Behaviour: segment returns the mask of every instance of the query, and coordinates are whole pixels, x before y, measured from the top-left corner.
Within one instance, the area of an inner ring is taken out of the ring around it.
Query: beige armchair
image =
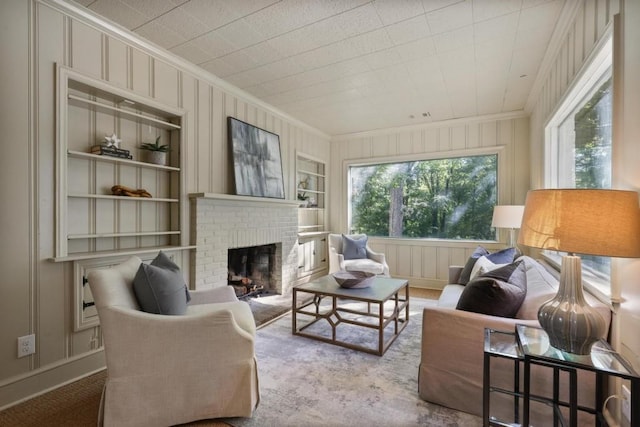
[[[185,315],[162,315],[146,313],[140,310],[131,285],[142,260],[132,257],[125,262],[112,268],[91,271],[88,278],[100,320],[103,337],[107,369],[107,377],[100,406],[99,425],[118,426],[152,426],[181,424],[201,419],[225,417],[250,417],[259,402],[257,367],[254,350],[255,323],[248,304],[238,301],[232,289],[225,287],[201,291],[191,291],[192,299]]]
[[[366,258],[358,259],[345,260],[343,254],[343,240],[341,234],[329,234],[328,238],[329,254],[329,272],[330,274],[340,270],[355,271],[364,271],[374,273],[383,276],[389,276],[389,268],[386,259],[385,254],[373,251],[367,244],[366,249]],[[347,235],[354,239],[359,239],[367,236],[363,234]]]

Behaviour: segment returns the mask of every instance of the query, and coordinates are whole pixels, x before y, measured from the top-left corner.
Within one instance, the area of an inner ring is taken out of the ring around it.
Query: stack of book
[[[100,145],[96,145],[91,148],[91,154],[103,155],[120,158],[127,159],[131,159],[133,158],[129,150],[119,148],[110,146]]]

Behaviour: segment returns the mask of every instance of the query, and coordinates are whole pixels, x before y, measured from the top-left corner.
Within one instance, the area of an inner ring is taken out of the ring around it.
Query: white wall
[[[620,188],[640,191],[640,119],[640,96],[640,62],[640,25],[640,2],[633,0],[624,0],[621,5],[621,31],[622,45],[619,52],[621,68],[617,75],[620,83],[618,95],[621,99],[618,105],[621,110],[619,132],[616,138],[618,147],[614,154],[614,182]],[[620,352],[640,371],[640,300],[640,260],[619,260],[615,265],[615,277],[621,288],[623,302],[618,309],[618,313],[615,319],[617,328],[616,345]]]
[[[522,113],[443,122],[426,125],[347,135],[332,139],[331,160],[333,171],[330,192],[330,225],[334,232],[347,233],[347,165],[349,161],[361,159],[374,162],[392,159],[429,158],[436,156],[475,154],[484,149],[499,151],[498,178],[498,204],[523,204],[529,185],[529,119]],[[409,279],[412,286],[442,288],[447,282],[449,264],[463,264],[479,243],[474,241],[457,242],[431,239],[414,240],[370,237],[371,247],[385,253],[392,275]],[[503,247],[508,237],[504,232],[500,237],[501,243],[481,243],[488,248]]]
[[[640,190],[640,144],[640,99],[637,95],[640,91],[640,27],[640,3],[636,0],[585,0],[572,3],[575,8],[572,19],[568,24],[554,55],[543,71],[543,76],[529,100],[531,111],[531,188],[539,188],[543,186],[544,132],[545,125],[590,54],[613,20],[615,14],[620,13],[621,34],[619,40],[614,40],[614,119],[613,180],[614,188]],[[640,327],[640,260],[613,260],[612,280],[622,291],[623,303],[615,307],[612,328],[612,344],[640,371],[640,336],[637,331]]]
[[[65,382],[104,366],[103,351],[93,349],[91,344],[98,335],[98,328],[73,333],[73,263],[53,263],[48,260],[54,251],[55,179],[55,63],[63,64],[90,76],[97,77],[174,107],[188,111],[186,185],[188,193],[232,193],[232,170],[229,166],[226,131],[226,117],[230,115],[280,135],[287,199],[295,200],[295,152],[303,152],[328,162],[330,147],[328,136],[276,111],[269,106],[159,49],[58,0],[6,0],[0,3],[0,43],[3,62],[0,82],[2,143],[2,153],[0,157],[1,203],[0,234],[3,238],[0,255],[0,314],[0,408],[25,397]],[[35,332],[37,353],[33,356],[17,359],[17,337]],[[182,265],[188,277],[188,253],[184,253]]]

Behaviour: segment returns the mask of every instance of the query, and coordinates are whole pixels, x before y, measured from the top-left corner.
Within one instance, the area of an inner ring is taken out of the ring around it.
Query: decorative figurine
[[[120,140],[114,132],[111,136],[105,136],[104,142],[107,147],[119,148],[119,143],[121,142],[121,138]]]

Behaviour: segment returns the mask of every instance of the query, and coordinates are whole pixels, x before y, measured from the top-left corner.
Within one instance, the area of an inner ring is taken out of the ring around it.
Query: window
[[[548,154],[545,166],[547,188],[611,188],[612,110],[613,101],[612,74],[612,47],[610,37],[602,46],[573,86],[546,128],[546,145]],[[584,277],[590,284],[604,294],[609,295],[610,257],[581,256]],[[556,263],[560,263],[560,254],[545,250],[545,255]]]
[[[492,212],[497,198],[497,154],[366,165],[349,166],[350,229],[355,233],[365,233],[369,235],[409,238],[470,239],[477,240],[495,240],[495,231],[491,228]]]

